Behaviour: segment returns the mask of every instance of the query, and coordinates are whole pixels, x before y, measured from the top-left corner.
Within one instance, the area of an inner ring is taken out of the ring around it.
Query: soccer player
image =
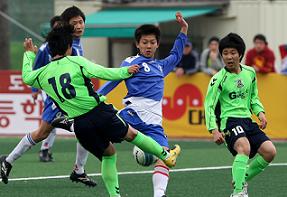
[[[163,160],[166,165],[170,167],[175,166],[176,160],[180,150],[178,147],[169,151],[164,150],[157,142],[132,128],[122,119],[118,116],[117,112],[111,104],[105,104],[105,97],[94,92],[92,86],[87,79],[94,78],[98,78],[108,80],[119,80],[128,78],[133,74],[139,71],[139,66],[135,65],[119,68],[105,68],[99,65],[95,64],[80,56],[71,56],[72,36],[71,31],[73,29],[68,26],[62,26],[52,30],[47,37],[48,45],[51,51],[52,59],[51,63],[37,70],[32,71],[32,65],[35,58],[33,43],[31,39],[26,39],[24,43],[25,50],[23,64],[22,75],[23,81],[27,84],[44,90],[54,101],[61,111],[69,117],[74,119],[74,128],[76,136],[79,141],[85,148],[102,161],[102,177],[109,194],[112,197],[116,197],[120,196],[116,164],[116,152],[113,143],[120,142],[124,140],[128,141],[137,146],[143,150],[153,154]]]
[[[120,111],[119,115],[134,128],[142,132],[156,141],[167,150],[169,146],[167,137],[162,126],[162,102],[164,86],[164,79],[175,67],[180,62],[185,44],[187,41],[187,35],[188,25],[180,12],[176,12],[176,20],[179,24],[181,28],[169,56],[159,60],[154,57],[160,42],[160,32],[159,28],[153,25],[142,25],[136,29],[135,34],[136,47],[138,48],[139,54],[127,58],[122,62],[121,67],[126,67],[135,64],[140,65],[140,71],[131,78],[126,79],[125,82],[128,92],[123,102],[125,103],[126,107]],[[159,159],[155,164],[152,178],[154,194],[154,197],[164,197],[165,195],[169,179],[169,168]],[[118,81],[114,82],[108,82],[101,87],[97,92],[100,94],[105,95],[111,91],[122,81]]]
[[[42,121],[39,128],[23,137],[19,143],[10,154],[6,158],[5,156],[1,158],[2,166],[6,166],[6,169],[2,175],[2,181],[7,184],[8,182],[8,177],[14,161],[20,157],[28,150],[37,143],[38,143],[49,136],[47,140],[51,142],[44,142],[44,145],[42,145],[41,158],[44,161],[48,161],[52,159],[45,145],[46,143],[51,145],[47,148],[51,148],[50,147],[55,138],[55,131],[51,124],[52,120],[56,117],[61,115],[60,111],[53,102],[52,99],[44,94],[44,110],[42,116]],[[83,52],[82,47],[80,41],[80,37],[83,35],[85,26],[85,16],[79,8],[73,6],[66,9],[61,15],[61,20],[74,26],[73,38],[72,51],[72,55],[78,55],[82,56]],[[88,152],[77,142],[77,153],[75,167],[73,171],[70,176],[70,179],[73,181],[80,182],[88,186],[96,187],[96,183],[89,177],[87,175],[84,170],[84,166],[87,160]],[[37,69],[46,65],[51,61],[51,57],[50,50],[47,43],[45,43],[39,48],[34,65],[34,69]],[[53,18],[51,21],[52,26],[59,22],[57,18]],[[37,96],[37,91],[34,90],[33,97],[35,100]]]
[[[234,187],[233,193],[230,196],[237,197],[244,197],[248,196],[247,189],[247,182],[264,170],[274,158],[276,154],[276,148],[267,136],[261,129],[265,129],[267,125],[264,108],[259,99],[258,94],[256,75],[255,70],[251,67],[244,65],[240,63],[244,55],[245,49],[245,44],[242,38],[238,34],[230,33],[219,42],[219,51],[223,58],[225,67],[212,77],[207,92],[205,100],[205,112],[206,126],[209,132],[212,133],[215,143],[219,144],[226,143],[229,150],[235,158],[232,167],[232,176]],[[251,120],[251,113],[254,113],[260,120],[260,126]],[[247,167],[249,159],[255,157],[249,164],[249,167]]]

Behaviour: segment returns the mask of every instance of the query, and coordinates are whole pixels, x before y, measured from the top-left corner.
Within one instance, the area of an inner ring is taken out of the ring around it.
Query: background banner
[[[190,76],[185,76],[178,79],[172,72],[165,80],[165,89],[163,103],[163,126],[168,137],[173,137],[177,138],[186,137],[200,138],[205,137],[211,137],[205,127],[204,112],[204,98],[210,78],[210,77],[202,73],[198,73]],[[41,119],[41,113],[43,109],[43,103],[41,98],[34,103],[31,95],[31,91],[29,87],[23,84],[20,71],[0,71],[0,134],[11,135],[25,134],[34,130],[38,127]],[[285,113],[287,109],[287,77],[278,74],[258,75],[258,81],[259,95],[266,111],[268,125],[265,131],[271,138],[282,139],[287,139],[287,129],[285,128],[287,121],[287,117]],[[119,109],[123,108],[122,99],[126,94],[127,90],[123,81],[119,86],[114,89],[108,96],[107,103],[113,103],[115,107]],[[106,81],[101,80],[93,80],[94,88],[96,89]],[[58,133],[67,135],[71,133],[59,129]],[[252,118],[257,121],[257,117]]]

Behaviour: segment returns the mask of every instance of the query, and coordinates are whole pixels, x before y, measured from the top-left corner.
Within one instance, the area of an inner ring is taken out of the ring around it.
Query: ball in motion
[[[134,158],[139,165],[144,166],[149,166],[153,164],[157,161],[157,158],[153,155],[149,153],[147,153],[140,149],[139,147],[135,146],[134,146],[133,150],[133,154]]]

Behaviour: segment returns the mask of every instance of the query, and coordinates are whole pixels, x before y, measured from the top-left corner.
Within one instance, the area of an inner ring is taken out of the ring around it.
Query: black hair
[[[258,34],[254,36],[253,41],[254,42],[257,40],[261,40],[262,41],[266,44],[268,44],[268,43],[265,36],[262,34]]]
[[[240,60],[241,61],[244,55],[246,47],[244,42],[243,40],[238,34],[234,33],[229,33],[229,34],[220,40],[219,45],[219,51],[222,56],[223,49],[224,50],[226,48],[233,48],[237,49],[238,52],[241,57]]]
[[[65,55],[66,52],[68,48],[72,46],[73,38],[73,26],[66,24],[57,25],[57,26],[51,30],[47,36],[46,40],[48,43],[48,44],[52,57],[54,57],[57,55]]]
[[[56,22],[61,22],[62,20],[60,16],[55,16],[51,18],[50,21],[50,28],[52,29],[54,26]]]
[[[86,19],[84,14],[78,7],[74,6],[70,7],[64,10],[64,11],[61,15],[63,21],[67,23],[69,23],[70,19],[74,17],[81,16],[84,22],[85,22],[85,18]]]
[[[210,38],[208,42],[208,44],[209,44],[214,41],[216,41],[218,44],[220,40],[218,37],[214,36]]]
[[[160,38],[160,30],[157,26],[150,24],[144,24],[137,28],[135,32],[134,37],[137,43],[139,43],[140,40],[143,35],[155,35],[157,41],[159,44]]]

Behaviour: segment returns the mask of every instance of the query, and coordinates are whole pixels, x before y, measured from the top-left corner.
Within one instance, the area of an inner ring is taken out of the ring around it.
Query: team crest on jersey
[[[242,88],[244,85],[242,79],[238,79],[237,81],[236,79],[237,88]]]

